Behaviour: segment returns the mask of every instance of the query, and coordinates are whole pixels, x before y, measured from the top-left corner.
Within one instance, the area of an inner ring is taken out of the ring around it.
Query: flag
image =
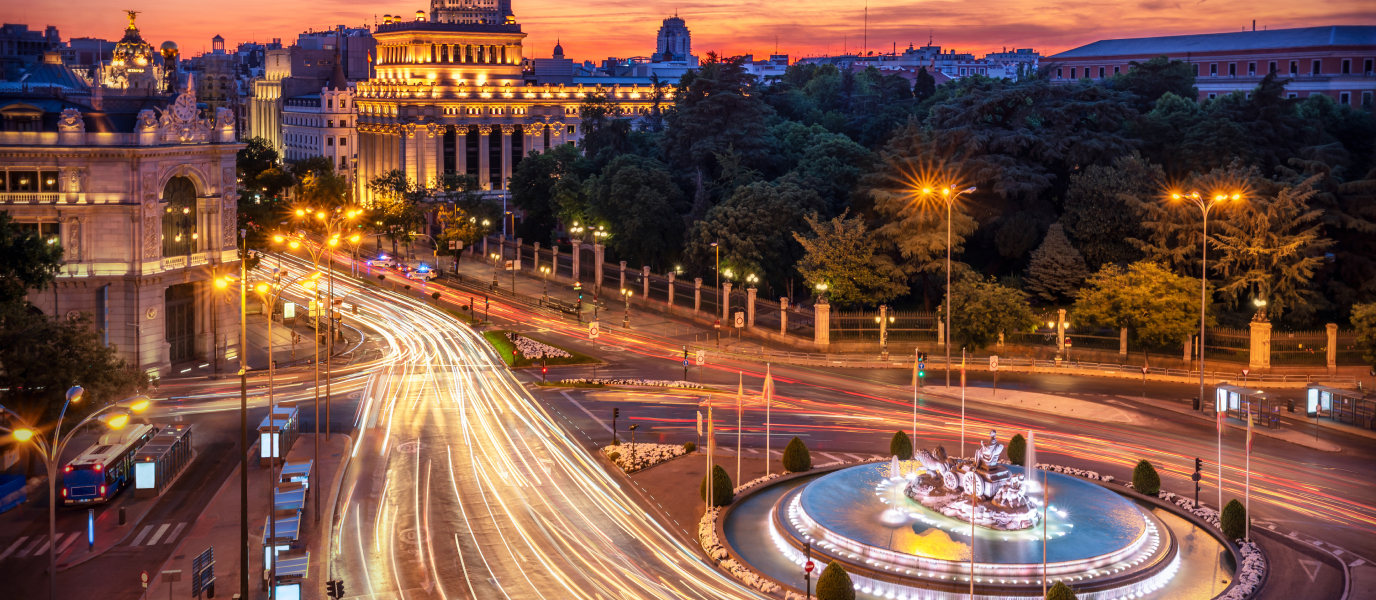
[[[965,358],[966,357],[962,356],[962,362],[960,370],[961,387],[964,388],[966,385],[966,371]]]
[[[918,367],[919,363],[918,356],[919,353],[915,350],[914,364],[913,368],[912,377],[912,386],[915,390],[918,385],[918,372],[919,374]]]
[[[773,381],[769,366],[767,366],[767,373],[762,388],[762,394],[766,399],[771,400],[774,393],[774,381]]]
[[[743,408],[743,373],[738,373],[739,380],[738,384],[737,403],[738,415],[740,414]]]
[[[1217,430],[1220,435],[1226,435],[1226,410],[1227,409],[1216,411],[1217,421]]]
[[[712,407],[709,405],[708,411],[707,428],[708,451],[709,457],[715,454],[716,444],[714,422]]]
[[[1253,436],[1253,416],[1250,410],[1248,412],[1246,445],[1246,452],[1248,456],[1250,456]]]
[[[1040,490],[1041,484],[1035,474],[1037,462],[1036,455],[1034,432],[1029,430],[1027,436],[1027,446],[1025,454],[1024,484],[1029,491],[1034,492]]]
[[[702,415],[701,411],[698,411],[696,417],[696,423],[697,435],[701,436],[703,434],[702,421]]]

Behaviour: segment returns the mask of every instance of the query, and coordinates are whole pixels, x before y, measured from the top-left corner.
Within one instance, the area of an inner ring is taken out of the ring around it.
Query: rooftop
[[[1133,56],[1230,51],[1242,51],[1325,46],[1376,46],[1376,26],[1324,26],[1318,27],[1141,38],[1102,40],[1054,55],[1052,59],[1110,56]]]
[[[425,21],[404,21],[390,24],[381,24],[376,26],[376,33],[386,33],[404,31],[472,32],[493,33],[521,33],[521,24],[506,24],[452,23]]]

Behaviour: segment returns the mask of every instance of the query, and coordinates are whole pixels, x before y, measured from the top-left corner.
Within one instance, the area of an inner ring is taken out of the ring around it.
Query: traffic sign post
[[[993,396],[996,401],[997,397],[997,388],[998,374],[999,360],[997,355],[991,355],[989,359],[989,365],[990,371],[994,373],[993,386]]]
[[[811,600],[811,572],[814,570],[815,566],[811,558],[811,545],[809,540],[806,547],[806,561],[804,565],[806,585],[806,599]]]
[[[683,345],[682,348],[683,353],[683,357],[682,362],[684,370],[683,379],[685,381],[687,380],[688,366],[689,365],[688,352],[686,345]]]
[[[1246,385],[1248,374],[1249,376],[1250,370],[1251,369],[1244,369],[1243,368],[1242,373],[1244,377],[1244,386]]]
[[[590,322],[588,331],[589,339],[595,340],[599,337],[600,333],[600,323],[601,322],[597,321]]]

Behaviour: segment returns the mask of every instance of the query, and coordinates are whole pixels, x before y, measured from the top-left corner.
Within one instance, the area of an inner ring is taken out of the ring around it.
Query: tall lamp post
[[[952,215],[953,205],[961,194],[966,194],[976,192],[976,187],[970,187],[963,190],[957,190],[955,184],[941,188],[941,196],[946,205],[947,211],[947,230],[946,291],[945,313],[946,320],[945,335],[946,357],[945,369],[946,373],[946,387],[950,388],[952,334],[951,327],[951,266],[952,244]],[[926,196],[932,196],[934,191],[930,188],[924,188],[921,193]]]
[[[625,301],[625,311],[623,315],[623,327],[628,329],[630,328],[629,321],[629,305],[634,293],[634,291],[630,289],[622,288],[621,293]]]
[[[542,275],[544,291],[543,290],[544,301],[548,304],[548,282],[547,278],[551,271],[550,267],[546,266],[543,266],[539,269]]]
[[[73,386],[66,393],[66,400],[50,436],[46,438],[32,425],[15,412],[1,405],[0,412],[20,426],[6,429],[17,442],[31,442],[42,459],[48,476],[49,498],[49,562],[50,600],[57,600],[56,557],[58,552],[55,527],[57,466],[67,445],[77,431],[90,421],[97,420],[112,430],[120,430],[128,423],[132,415],[144,412],[152,403],[148,396],[140,395],[99,408],[83,419],[64,436],[61,435],[61,427],[67,408],[74,403],[79,403],[85,391],[79,386]]]
[[[1197,190],[1182,194],[1177,191],[1170,196],[1173,201],[1186,201],[1192,203],[1201,210],[1203,233],[1201,259],[1201,295],[1199,357],[1200,388],[1199,397],[1202,402],[1205,397],[1205,351],[1205,331],[1207,300],[1207,227],[1209,212],[1213,207],[1230,199],[1238,202],[1243,197],[1239,191],[1231,194],[1217,193],[1211,198],[1204,197]],[[1222,510],[1223,484],[1222,443],[1222,429],[1218,426],[1219,470],[1219,510]],[[1215,413],[1220,412],[1215,398]]]

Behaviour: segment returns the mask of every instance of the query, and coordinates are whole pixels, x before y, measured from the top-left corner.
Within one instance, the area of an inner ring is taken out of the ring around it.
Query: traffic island
[[[508,330],[483,331],[483,336],[499,355],[507,366],[512,369],[524,369],[537,367],[597,364],[601,365],[607,363],[594,357],[558,346]]]

